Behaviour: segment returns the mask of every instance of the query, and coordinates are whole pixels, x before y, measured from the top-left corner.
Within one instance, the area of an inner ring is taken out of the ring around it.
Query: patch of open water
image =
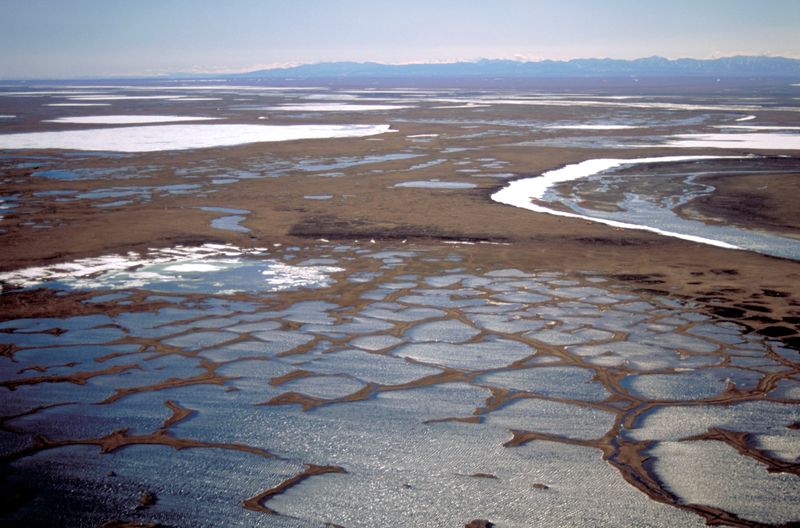
[[[48,524],[59,515],[73,524],[103,521],[122,514],[135,521],[201,525],[219,519],[263,526],[316,526],[322,523],[373,526],[400,522],[423,526],[457,525],[482,516],[508,527],[530,526],[532,518],[547,525],[703,525],[696,503],[736,513],[755,522],[784,522],[796,513],[797,475],[783,472],[776,480],[766,467],[790,455],[799,433],[784,426],[800,420],[800,404],[779,400],[800,390],[794,362],[776,359],[773,342],[714,321],[685,301],[621,290],[599,276],[509,269],[472,269],[455,255],[437,255],[425,249],[322,244],[316,247],[253,251],[224,245],[164,249],[145,255],[115,256],[5,273],[2,280],[28,287],[101,289],[81,305],[98,309],[95,315],[5,320],[0,325],[0,387],[3,394],[0,450],[9,462],[2,485],[11,491],[24,482],[38,482],[33,502],[9,515]],[[672,506],[653,501],[619,475],[631,469],[614,458],[622,447],[653,462],[643,475],[676,496]],[[765,453],[747,459],[719,441],[680,441],[715,428],[755,434]],[[289,284],[317,288],[313,300],[299,300],[281,289]],[[691,481],[725,481],[725,493],[697,493]],[[757,383],[768,375],[781,381],[773,396],[757,393]],[[768,372],[757,366],[718,366],[744,357],[772,363]],[[148,508],[133,508],[143,489],[155,493],[159,502]],[[356,284],[366,297],[345,304],[340,291]],[[695,464],[697,452],[714,462],[711,468]],[[138,296],[141,290],[170,291],[170,295]],[[62,494],[78,478],[81,493]],[[440,271],[425,270],[419,263],[439,262]],[[53,444],[36,443],[35,434],[46,434]],[[381,301],[370,301],[368,292],[380,292]],[[58,511],[40,505],[63,504]]]

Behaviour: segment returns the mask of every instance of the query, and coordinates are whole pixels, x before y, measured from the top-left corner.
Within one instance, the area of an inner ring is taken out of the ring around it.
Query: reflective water
[[[324,244],[249,254],[232,246],[163,250],[148,257],[98,260],[7,274],[3,279],[63,289],[82,286],[62,274],[85,268],[99,293],[76,300],[90,315],[6,320],[0,324],[1,453],[9,467],[2,481],[4,494],[30,490],[32,498],[8,516],[42,524],[98,524],[120,515],[133,521],[196,525],[308,526],[457,525],[485,516],[505,527],[528,527],[534,521],[553,526],[595,525],[702,526],[706,515],[738,514],[749,522],[786,522],[796,517],[800,478],[781,461],[796,456],[800,415],[798,370],[779,343],[713,320],[686,301],[623,290],[597,275],[510,269],[473,269],[445,250]],[[281,287],[312,269],[319,273],[312,298]],[[136,289],[114,294],[111,289],[140,274],[157,273]],[[144,490],[158,497],[152,506],[135,508]],[[142,288],[171,291],[171,295],[141,295]],[[764,380],[775,381],[772,394],[763,393]],[[758,442],[741,444],[742,431]],[[196,288],[196,277],[215,287]],[[646,466],[624,462],[648,459]]]

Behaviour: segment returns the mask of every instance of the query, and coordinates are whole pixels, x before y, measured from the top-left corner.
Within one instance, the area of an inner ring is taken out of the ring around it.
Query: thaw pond
[[[247,210],[221,207],[200,207],[201,210],[208,212],[225,213],[226,216],[219,217],[212,220],[211,226],[216,229],[245,233],[250,232],[250,229],[241,225],[251,211]]]
[[[177,247],[152,251],[144,256],[131,251],[127,254],[83,259],[67,263],[41,267],[33,267],[11,272],[0,273],[0,282],[12,287],[30,288],[40,286],[68,289],[88,289],[111,288],[117,289],[142,288],[160,291],[213,294],[258,291],[274,291],[299,287],[321,287],[331,283],[330,274],[342,269],[330,266],[293,266],[265,257],[266,249],[241,249],[231,245],[206,244],[198,247]]]
[[[472,267],[445,249],[319,244],[313,248],[242,249],[228,244],[170,248],[3,273],[2,281],[15,286],[52,288],[60,303],[75,303],[83,315],[9,319],[0,322],[0,455],[6,467],[0,485],[4,495],[25,493],[29,499],[4,517],[44,525],[100,525],[113,519],[174,525],[323,526],[459,526],[475,518],[489,518],[499,526],[703,526],[707,520],[734,513],[745,523],[780,523],[799,518],[800,479],[796,471],[800,403],[796,353],[774,340],[713,319],[691,302],[622,289],[599,275]],[[137,507],[145,493],[158,499],[146,507]]]
[[[434,189],[471,189],[477,187],[477,185],[472,183],[452,181],[428,180],[423,180],[421,181],[417,180],[415,181],[406,181],[395,184],[394,187],[399,188],[411,188]]]

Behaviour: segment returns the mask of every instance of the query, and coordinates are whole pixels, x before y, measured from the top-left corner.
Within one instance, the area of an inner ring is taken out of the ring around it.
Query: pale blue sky
[[[800,0],[292,0],[0,0],[0,79],[145,74],[198,71],[240,71],[278,65],[340,60],[372,61],[396,63],[465,60],[484,58],[565,59],[584,57],[636,58],[653,55],[704,58],[742,54],[780,55],[800,58]]]

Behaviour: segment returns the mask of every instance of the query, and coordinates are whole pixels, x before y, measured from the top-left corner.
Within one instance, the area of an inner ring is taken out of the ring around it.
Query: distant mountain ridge
[[[553,77],[655,77],[659,76],[680,77],[800,77],[800,60],[781,57],[751,56],[738,56],[707,60],[693,59],[679,59],[673,60],[655,56],[631,60],[609,59],[575,59],[567,61],[525,61],[484,59],[472,62],[405,64],[384,64],[373,62],[326,62],[302,65],[294,67],[267,69],[225,76],[232,78],[299,79],[330,78],[388,78],[411,77],[434,78],[456,77],[493,78],[499,77],[520,78]]]

